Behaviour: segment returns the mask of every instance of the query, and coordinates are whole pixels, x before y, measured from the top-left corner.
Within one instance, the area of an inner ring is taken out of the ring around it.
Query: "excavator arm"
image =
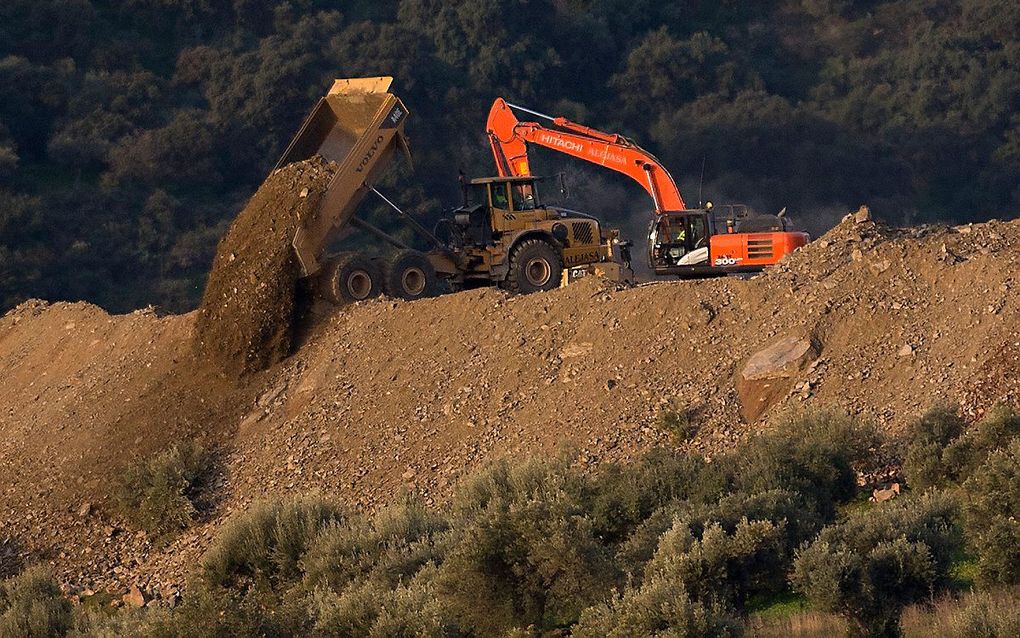
[[[490,109],[487,125],[487,132],[494,157],[500,176],[530,176],[527,145],[536,144],[622,173],[640,184],[651,196],[657,214],[687,210],[682,196],[671,175],[653,155],[621,135],[605,133],[573,122],[563,117],[552,117],[508,103],[503,98],[497,98]],[[514,113],[513,108],[550,121],[556,128],[550,128],[534,122],[520,122]]]

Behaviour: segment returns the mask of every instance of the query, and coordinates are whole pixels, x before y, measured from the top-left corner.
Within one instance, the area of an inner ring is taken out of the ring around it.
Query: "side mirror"
[[[567,186],[565,177],[565,173],[561,172],[558,175],[561,196],[565,199],[569,199],[570,195],[569,190]]]

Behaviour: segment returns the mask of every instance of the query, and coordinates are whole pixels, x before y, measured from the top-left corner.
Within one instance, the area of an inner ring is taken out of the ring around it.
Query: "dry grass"
[[[1020,587],[988,593],[972,593],[957,597],[946,597],[932,604],[915,605],[907,608],[901,617],[902,638],[1016,638],[1020,633]],[[811,611],[804,611],[782,616],[754,615],[748,621],[744,629],[748,638],[838,638],[848,635],[850,627],[847,621],[837,616]]]
[[[790,616],[780,617],[773,617],[753,616],[745,627],[747,638],[835,638],[847,635],[850,626],[845,619],[834,615],[811,611],[805,611]]]
[[[974,593],[955,598],[946,598],[930,606],[912,606],[905,611],[900,621],[904,638],[931,638],[937,636],[941,638],[1014,638],[1020,634],[1020,590],[1015,588],[988,593]]]

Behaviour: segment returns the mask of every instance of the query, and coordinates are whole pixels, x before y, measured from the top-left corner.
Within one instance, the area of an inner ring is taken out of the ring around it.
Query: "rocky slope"
[[[408,488],[441,502],[455,481],[488,458],[546,453],[568,444],[585,464],[624,459],[670,439],[655,424],[663,407],[688,412],[700,429],[689,445],[709,456],[793,408],[833,407],[872,419],[894,435],[921,411],[938,402],[957,404],[973,418],[999,400],[1017,404],[1020,354],[1018,222],[893,230],[854,216],[762,276],[689,282],[662,282],[623,289],[592,279],[549,293],[514,298],[492,288],[408,303],[379,299],[337,310],[321,322],[288,359],[238,382],[195,361],[190,353],[197,314],[160,318],[146,311],[115,317],[87,304],[28,302],[0,319],[0,476],[0,524],[28,558],[49,560],[69,587],[126,591],[134,582],[150,593],[177,589],[225,516],[256,499],[320,491],[362,508],[372,508]],[[206,522],[161,549],[117,520],[109,506],[108,487],[131,458],[159,450],[186,437],[222,452],[219,505]],[[785,342],[796,355],[758,377],[746,365],[753,355]]]

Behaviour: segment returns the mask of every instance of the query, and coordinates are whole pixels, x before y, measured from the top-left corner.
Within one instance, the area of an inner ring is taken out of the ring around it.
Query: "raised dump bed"
[[[350,224],[356,209],[368,191],[368,187],[388,166],[398,146],[406,151],[407,145],[403,128],[409,111],[401,100],[390,92],[391,76],[336,80],[327,95],[321,98],[304,122],[275,168],[319,156],[339,165],[320,203],[318,213],[307,220],[296,232],[292,243],[304,277],[312,276],[322,268],[321,256],[334,232]]]

